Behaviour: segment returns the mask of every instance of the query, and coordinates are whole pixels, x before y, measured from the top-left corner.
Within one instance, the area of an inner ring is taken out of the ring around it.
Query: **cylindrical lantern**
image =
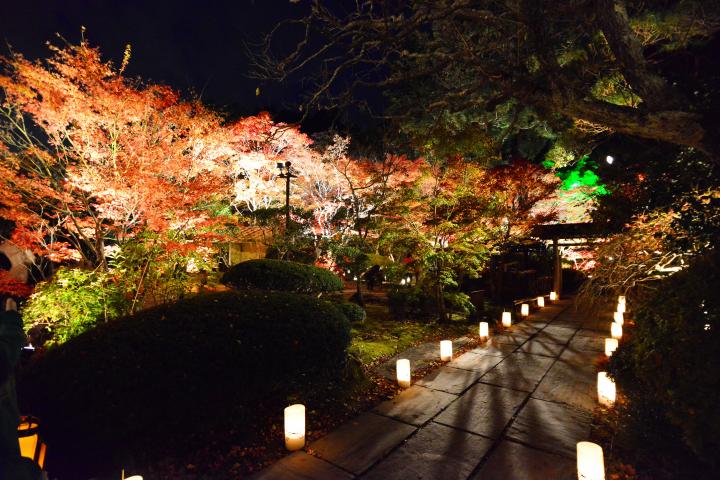
[[[614,322],[619,324],[622,325],[624,324],[624,317],[623,312],[617,311],[613,313]]]
[[[601,405],[607,406],[611,406],[614,404],[616,397],[616,389],[615,382],[607,376],[607,372],[598,372],[597,379],[597,384],[598,400]]]
[[[294,404],[284,409],[284,421],[285,443],[286,448],[290,451],[298,450],[303,448],[305,444],[305,406],[301,404]]]
[[[406,280],[405,279],[401,279],[400,284],[400,285],[404,286],[406,284]]]
[[[410,361],[407,359],[398,359],[396,363],[396,368],[398,385],[403,388],[408,388],[411,384],[411,376]]]
[[[545,306],[545,303],[544,298],[545,297],[541,296],[537,298],[537,306],[541,308]]]
[[[626,305],[626,297],[622,295],[618,296],[618,304]]]
[[[609,358],[616,349],[617,349],[619,344],[618,339],[612,338],[605,338],[605,355]]]
[[[623,303],[618,303],[616,311],[622,313],[624,313],[626,310],[626,305]]]
[[[577,468],[579,480],[605,480],[605,473],[603,453],[602,447],[592,442],[583,441],[577,443]]]
[[[489,336],[489,326],[487,322],[480,322],[479,325],[479,335],[481,339],[487,339]]]
[[[511,326],[512,323],[511,312],[505,311],[502,314],[502,325],[507,328]]]
[[[529,314],[529,304],[525,303],[524,302],[521,306],[521,315],[524,316],[528,316]]]
[[[123,480],[143,480],[143,477],[139,475],[134,475],[130,477],[125,477],[125,479]]]
[[[444,340],[440,342],[440,357],[442,361],[448,361],[452,359],[452,341],[448,340]]]
[[[622,335],[622,326],[616,322],[612,322],[611,325],[611,337],[615,339],[621,339]]]
[[[40,429],[38,419],[33,417],[23,416],[18,427],[18,439],[21,456],[28,458],[32,460],[39,465],[42,470],[44,463],[46,451],[46,446],[40,437],[39,433]]]
[[[411,283],[411,278],[409,275],[406,279],[406,282],[409,286]]]
[[[551,291],[549,297],[550,301],[552,302],[557,300],[557,293],[555,291]]]

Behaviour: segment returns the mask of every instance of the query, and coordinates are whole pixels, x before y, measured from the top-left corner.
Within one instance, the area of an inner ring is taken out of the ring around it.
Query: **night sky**
[[[280,115],[295,109],[300,86],[296,84],[270,85],[247,77],[248,61],[243,52],[243,42],[255,42],[283,18],[302,16],[306,11],[308,2],[285,0],[195,0],[22,0],[16,1],[0,0],[0,36],[3,41],[0,51],[5,56],[9,46],[29,58],[48,57],[47,40],[60,44],[56,32],[74,44],[81,39],[81,25],[86,27],[86,37],[93,46],[99,46],[104,57],[119,64],[126,44],[132,44],[132,56],[126,74],[174,87],[184,93],[200,95],[204,102],[235,114],[252,114],[264,109]],[[256,98],[255,87],[261,87],[261,95]]]

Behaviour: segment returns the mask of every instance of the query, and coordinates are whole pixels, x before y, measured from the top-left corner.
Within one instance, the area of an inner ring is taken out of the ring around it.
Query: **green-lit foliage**
[[[39,284],[22,312],[26,328],[37,327],[46,327],[51,333],[53,343],[61,343],[94,327],[100,322],[106,322],[120,316],[128,310],[129,304],[123,294],[123,289],[116,282],[111,274],[105,272],[66,268],[60,268],[52,279]]]
[[[560,189],[566,191],[581,189],[590,197],[600,195],[605,195],[609,193],[606,185],[601,182],[599,177],[596,172],[597,168],[597,164],[591,160],[589,156],[583,156],[577,162],[568,164],[555,170],[556,174],[562,181]],[[556,156],[562,156],[563,162],[567,160],[567,153],[559,147],[553,151]],[[550,168],[555,166],[555,159],[548,156],[547,160],[542,164]]]
[[[592,88],[591,92],[594,97],[612,104],[623,106],[635,107],[642,101],[631,89],[621,74],[617,73],[613,74],[599,79]]]

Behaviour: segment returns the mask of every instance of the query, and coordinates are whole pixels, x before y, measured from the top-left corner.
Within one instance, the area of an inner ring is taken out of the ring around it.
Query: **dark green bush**
[[[316,293],[342,290],[343,282],[338,276],[328,270],[310,265],[287,261],[268,259],[258,259],[243,262],[232,267],[222,278],[223,283],[240,289],[252,288],[300,293]]]
[[[625,342],[611,358],[609,371],[616,377],[620,391],[627,396],[633,411],[655,411],[656,422],[643,422],[639,425],[645,432],[675,430],[681,432],[682,441],[703,461],[716,467],[720,467],[720,409],[718,403],[720,388],[720,283],[720,261],[715,254],[696,260],[692,266],[660,282],[655,290],[636,305],[632,304],[635,326],[632,332],[632,338]],[[673,439],[662,435],[653,435],[649,441],[667,445]]]
[[[99,326],[51,349],[21,372],[18,383],[24,410],[42,418],[48,442],[56,456],[78,464],[94,455],[107,460],[111,452],[126,449],[137,451],[155,442],[186,441],[195,434],[213,428],[240,428],[252,419],[258,403],[285,402],[287,396],[307,390],[312,383],[323,385],[337,380],[345,368],[350,337],[349,321],[334,304],[299,294],[255,292],[226,292],[200,296],[152,309]]]
[[[365,321],[366,317],[366,312],[363,308],[358,305],[354,303],[347,302],[343,302],[337,304],[340,309],[350,322],[355,323],[361,323]]]
[[[400,287],[388,291],[388,303],[390,311],[396,318],[406,318],[410,317],[421,318],[426,318],[431,316],[438,311],[437,304],[432,294],[429,293],[418,287]]]

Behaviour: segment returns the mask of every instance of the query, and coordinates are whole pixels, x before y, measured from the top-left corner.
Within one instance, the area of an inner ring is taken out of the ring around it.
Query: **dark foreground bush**
[[[639,430],[634,437],[640,439],[638,448],[657,448],[655,456],[672,455],[678,450],[671,444],[680,440],[711,468],[720,468],[720,409],[718,403],[720,388],[720,285],[720,262],[717,255],[701,258],[686,270],[678,273],[659,283],[656,290],[632,310],[635,322],[632,339],[624,343],[611,358],[610,370],[616,377],[620,389],[628,398],[632,412],[643,412],[645,418],[637,422],[635,428]],[[665,434],[673,430],[679,432],[680,436]]]
[[[94,459],[110,460],[113,453],[123,452],[137,456],[144,449],[173,442],[186,446],[194,435],[215,428],[239,430],[256,415],[261,406],[279,402],[283,404],[288,396],[301,393],[312,383],[321,384],[337,380],[345,366],[350,338],[349,321],[335,305],[305,296],[254,291],[250,292],[227,292],[196,297],[173,304],[152,309],[100,326],[50,350],[26,369],[18,379],[23,410],[41,418],[46,430],[50,453],[73,465],[89,464]]]
[[[338,276],[328,270],[310,265],[287,261],[268,259],[258,259],[243,262],[232,267],[221,279],[224,284],[243,289],[252,288],[300,293],[318,293],[342,290],[343,282]]]

